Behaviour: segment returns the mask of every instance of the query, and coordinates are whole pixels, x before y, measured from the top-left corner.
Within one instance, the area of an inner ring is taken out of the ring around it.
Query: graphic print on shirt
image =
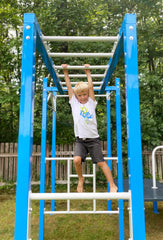
[[[81,108],[80,114],[84,119],[87,124],[88,124],[89,120],[92,120],[93,118],[93,114],[90,114],[90,111],[89,113],[87,109],[85,106]]]

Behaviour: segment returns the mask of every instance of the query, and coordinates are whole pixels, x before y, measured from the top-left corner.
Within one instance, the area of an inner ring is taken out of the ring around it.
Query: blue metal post
[[[144,204],[143,181],[142,159],[141,136],[140,118],[139,99],[139,93],[138,70],[137,43],[136,20],[136,14],[126,14],[124,22],[124,44],[125,66],[125,75],[126,97],[126,107],[127,129],[128,155],[129,171],[129,189],[131,190],[132,198],[132,211],[133,233],[133,239],[145,240],[145,227]]]
[[[52,134],[52,157],[55,157],[56,147],[56,92],[53,92],[53,106],[54,104],[53,109],[54,107],[53,114],[53,119]],[[55,160],[52,160],[51,173],[51,192],[54,193],[55,193]],[[52,200],[51,203],[51,211],[54,211],[55,209],[55,200]]]
[[[110,91],[108,90],[106,91],[107,97],[107,157],[111,157],[111,126],[110,111]],[[111,200],[109,200],[108,203],[108,210],[111,210]],[[111,171],[111,160],[108,160],[107,163]],[[108,188],[108,192],[110,192],[110,187],[108,182],[107,184]]]
[[[154,201],[153,204],[153,211],[155,214],[159,214],[157,202],[158,201]]]
[[[19,122],[18,154],[17,177],[16,202],[15,225],[15,240],[26,240],[28,236],[27,230],[28,220],[28,210],[29,192],[31,189],[32,167],[32,159],[33,137],[33,133],[34,111],[34,98],[35,76],[35,64],[36,42],[35,40],[36,38],[35,19],[33,15],[29,18],[24,18],[23,31],[23,43],[22,64],[21,87],[20,109]]]
[[[48,82],[47,78],[44,78],[43,81],[43,92],[42,109],[42,127],[41,144],[41,156],[40,173],[40,193],[44,193],[45,191],[45,176],[46,160],[45,162],[46,154],[46,138],[47,120],[47,82]],[[40,206],[39,223],[39,240],[43,240],[44,238],[44,214],[45,202],[44,200],[40,200]]]
[[[116,122],[117,148],[118,166],[118,190],[119,192],[123,192],[123,170],[122,153],[122,142],[121,125],[121,108],[120,91],[120,79],[118,78],[115,79],[116,87]],[[124,219],[123,204],[123,200],[120,200],[118,201],[119,205],[119,238],[120,240],[124,240]]]

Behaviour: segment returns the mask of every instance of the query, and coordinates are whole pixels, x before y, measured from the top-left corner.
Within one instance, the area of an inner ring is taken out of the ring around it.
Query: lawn
[[[76,215],[65,215],[45,215],[45,240],[104,240],[115,240],[119,239],[118,227],[118,215],[111,215],[103,214],[90,215],[86,214]],[[13,240],[14,238],[15,205],[15,186],[0,187],[0,240]],[[146,237],[147,240],[159,240],[163,239],[163,202],[158,203],[159,214],[153,214],[153,204],[150,202],[145,202]],[[32,204],[31,232],[31,236],[32,240],[38,239],[39,217],[39,201],[33,201]],[[79,201],[71,201],[71,210],[92,210],[92,201],[81,200]],[[128,211],[127,209],[128,205],[126,201],[124,204],[125,238],[127,240],[129,236],[128,221]],[[97,202],[97,210],[107,210],[107,201],[99,200]],[[66,201],[56,201],[56,210],[66,210]],[[66,190],[65,186],[61,186],[55,191],[62,192]],[[115,200],[112,204],[113,211],[117,209],[117,201]],[[45,205],[46,210],[50,210],[50,202],[48,201]],[[103,186],[97,187],[97,191],[104,191]],[[33,192],[37,192],[39,187],[35,186],[33,188]],[[86,190],[90,192],[91,188],[89,185]],[[48,188],[47,191],[51,191]],[[76,189],[73,188],[72,191]]]

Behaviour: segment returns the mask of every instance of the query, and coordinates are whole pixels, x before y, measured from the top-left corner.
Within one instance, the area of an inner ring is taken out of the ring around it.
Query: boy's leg
[[[84,178],[82,174],[82,166],[81,162],[82,160],[80,156],[75,156],[74,159],[74,163],[77,174],[79,178],[77,189],[77,192],[81,193],[82,191],[83,193]]]
[[[106,178],[109,183],[110,188],[110,192],[117,192],[118,190],[117,186],[115,185],[113,179],[112,174],[109,167],[108,166],[106,162],[99,162],[97,163],[98,165],[102,170]]]

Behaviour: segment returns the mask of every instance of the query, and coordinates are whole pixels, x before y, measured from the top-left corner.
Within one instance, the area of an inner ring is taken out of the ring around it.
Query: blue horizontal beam
[[[106,89],[106,91],[116,91],[117,89],[117,87],[115,86],[107,86]]]

